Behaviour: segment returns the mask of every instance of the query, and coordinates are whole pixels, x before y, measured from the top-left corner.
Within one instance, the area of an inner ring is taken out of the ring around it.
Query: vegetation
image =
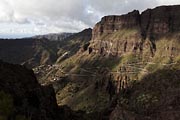
[[[13,104],[13,100],[11,96],[7,94],[2,91],[0,91],[0,116],[2,120],[6,120],[9,116],[11,116],[14,110],[13,111],[14,107]]]
[[[3,120],[12,119],[16,110],[16,109],[13,103],[13,99],[11,95],[6,93],[2,91],[0,91],[0,120]],[[25,117],[26,116],[21,115],[15,114],[15,120],[30,120]]]

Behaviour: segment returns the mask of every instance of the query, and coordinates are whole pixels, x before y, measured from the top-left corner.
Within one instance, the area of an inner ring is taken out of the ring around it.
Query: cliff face
[[[95,25],[92,34],[93,35],[91,43],[91,47],[94,52],[99,53],[103,55],[108,55],[119,56],[127,52],[136,51],[134,52],[141,50],[141,45],[140,22],[140,16],[139,11],[134,10],[134,11],[129,13],[125,15],[117,16],[107,16],[103,17],[101,21]]]
[[[96,24],[94,28],[92,33],[93,37],[92,38],[93,40],[99,37],[104,33],[108,33],[109,34],[122,29],[125,28],[139,27],[140,16],[139,11],[135,10],[134,11],[127,14],[128,15],[116,16],[106,16],[102,18],[100,22]]]
[[[180,6],[176,5],[178,6],[166,6],[158,7],[154,9],[149,9],[143,12],[142,11],[141,18],[141,27],[143,34],[150,35],[160,35],[171,32],[176,32],[180,31],[180,18],[179,14],[180,10]]]
[[[103,17],[101,21],[95,25],[95,26],[92,33],[93,37],[92,38],[91,45],[90,45],[92,50],[97,53],[97,52],[103,55],[107,55],[120,56],[128,52],[136,52],[142,53],[144,48],[144,50],[150,49],[149,50],[149,56],[154,56],[156,49],[156,42],[157,40],[165,35],[170,34],[176,33],[180,31],[180,15],[179,17],[180,10],[180,6],[176,5],[178,6],[166,6],[158,7],[154,9],[149,9],[139,14],[139,12],[135,10],[125,15],[117,16],[107,16]]]
[[[135,10],[127,14],[119,16],[106,16],[101,19],[101,21],[96,24],[93,30],[93,35],[92,39],[94,40],[101,36],[103,33],[108,34],[121,30],[125,28],[129,28],[132,29],[133,27],[140,28],[142,33],[142,35],[158,34],[162,34],[170,32],[175,32],[180,31],[180,20],[179,22],[180,17],[179,14],[180,10],[180,6],[176,5],[178,6],[166,6],[158,7],[154,9],[149,9],[141,13],[140,15],[139,11]]]

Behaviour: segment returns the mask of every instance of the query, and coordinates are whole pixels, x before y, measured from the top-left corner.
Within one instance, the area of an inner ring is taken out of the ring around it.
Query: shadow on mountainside
[[[130,120],[138,119],[139,120],[155,120],[153,119],[160,120],[168,120],[170,119],[175,120],[180,119],[180,89],[180,70],[172,69],[162,69],[150,74],[146,76],[141,80],[134,83],[130,89],[129,87],[125,93],[121,92],[118,97],[118,103],[116,107],[112,113],[111,114],[110,118],[113,120],[118,118],[122,118]]]

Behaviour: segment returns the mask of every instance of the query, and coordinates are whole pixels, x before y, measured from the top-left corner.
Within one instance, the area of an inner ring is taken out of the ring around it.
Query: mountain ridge
[[[53,40],[51,41],[45,38],[40,38],[42,39],[36,38],[32,38],[12,39],[1,39],[0,42],[0,59],[4,60],[4,61],[17,64],[21,64],[25,65],[30,68],[32,68],[41,65],[54,64],[58,59],[60,57],[65,53],[70,51],[70,55],[68,56],[75,54],[81,46],[87,42],[91,39],[91,29],[87,29],[83,31],[75,34],[66,36],[63,40],[59,41],[55,41]],[[72,42],[74,38],[75,39],[76,39],[74,43]]]
[[[37,35],[32,37],[32,38],[39,39],[46,39],[52,41],[61,41],[74,34],[76,33],[68,33],[64,32],[62,33],[51,33],[43,35]]]

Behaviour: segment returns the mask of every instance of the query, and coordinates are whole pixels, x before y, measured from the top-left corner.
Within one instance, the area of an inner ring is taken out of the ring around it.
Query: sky
[[[164,5],[175,5],[180,4],[180,0],[0,0],[0,38],[12,38],[27,37],[35,35],[52,33],[69,32],[78,32],[86,28],[93,27],[103,16],[108,15],[118,15],[133,11],[135,9],[141,12],[149,8],[153,8],[157,6]]]

